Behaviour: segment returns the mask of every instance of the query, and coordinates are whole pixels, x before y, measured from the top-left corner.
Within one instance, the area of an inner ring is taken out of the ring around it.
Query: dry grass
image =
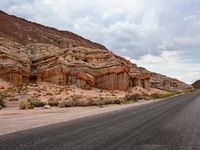
[[[58,103],[58,107],[61,108],[67,107],[66,106],[66,101],[64,99],[63,101],[61,101]]]
[[[2,107],[6,107],[5,101],[3,97],[0,96],[0,106]]]
[[[28,98],[30,99],[20,101],[19,108],[22,109],[33,109],[35,107],[43,107],[47,104],[46,103],[41,101],[41,100],[33,98]]]
[[[34,105],[28,100],[22,100],[21,102],[20,100],[19,108],[22,109],[33,109],[34,107]]]
[[[128,94],[124,97],[124,101],[125,103],[130,102],[138,102],[136,101],[140,100],[144,99],[144,96],[139,94]]]
[[[0,93],[0,106],[2,107],[6,107],[5,98],[6,98],[6,94]]]
[[[127,94],[124,98],[124,103],[130,103],[137,102],[139,100],[144,100],[157,99],[161,99],[177,95],[183,93],[181,92],[168,92],[170,93],[160,94],[156,93],[149,95],[145,94],[141,95],[137,94]]]
[[[84,98],[80,99],[82,98],[78,99],[77,97],[73,99],[66,99],[62,101],[59,102],[58,107],[62,108],[64,107],[68,107],[83,106],[98,106],[112,104],[121,104],[122,102],[122,100],[115,98],[86,98],[82,99]]]
[[[44,107],[46,104],[46,102],[42,102],[41,100],[37,99],[33,99],[35,98],[29,100],[34,107]]]
[[[59,103],[59,99],[57,99],[53,97],[51,97],[50,99],[49,97],[47,104],[53,107],[57,106],[55,107],[57,107]]]

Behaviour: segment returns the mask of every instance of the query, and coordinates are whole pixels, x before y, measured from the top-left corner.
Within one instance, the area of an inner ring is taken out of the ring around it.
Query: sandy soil
[[[61,122],[63,122],[84,117],[90,116],[98,114],[112,111],[126,108],[130,107],[137,106],[153,102],[153,100],[149,101],[141,101],[136,103],[123,105],[119,105],[105,106],[103,108],[99,107],[83,107],[63,108],[59,108],[43,109],[39,108],[31,110],[20,110],[17,108],[6,108],[2,110],[0,110],[0,135],[2,135],[10,133],[19,131],[33,128]]]
[[[102,90],[94,88],[90,90],[85,90],[78,88],[75,86],[60,86],[48,83],[40,82],[36,84],[31,84],[25,85],[21,87],[17,87],[13,86],[6,81],[0,80],[0,92],[6,93],[7,96],[5,100],[6,102],[7,108],[0,110],[0,135],[6,134],[19,131],[47,125],[67,121],[79,118],[98,114],[116,110],[144,104],[152,102],[153,101],[147,101],[139,102],[132,104],[124,105],[120,105],[104,106],[103,108],[97,107],[85,107],[63,108],[56,108],[46,109],[36,108],[32,110],[19,110],[19,100],[26,100],[29,98],[33,98],[38,99],[42,101],[48,101],[48,99],[52,97],[57,98],[61,100],[70,98],[74,95],[78,95],[82,97],[91,98],[89,97],[119,98],[123,98],[126,94],[131,93],[146,94],[159,93],[163,93],[163,91],[156,89],[145,89],[138,87],[133,88],[126,92],[117,90],[115,91]]]
[[[37,82],[37,84],[29,84],[19,87],[13,86],[7,82],[2,80],[0,80],[0,94],[2,93],[6,96],[5,99],[7,107],[18,107],[21,100],[33,99],[37,99],[44,102],[48,102],[49,99],[53,98],[57,100],[65,100],[72,99],[74,95],[83,99],[91,98],[95,98],[99,97],[104,98],[108,98],[121,99],[125,97],[125,95],[130,94],[144,94],[163,93],[167,93],[164,91],[152,88],[148,89],[144,89],[140,87],[135,87],[126,92],[118,90],[112,91],[93,88],[90,90],[84,90],[77,87],[73,85],[69,86],[61,86],[49,83],[41,82]]]

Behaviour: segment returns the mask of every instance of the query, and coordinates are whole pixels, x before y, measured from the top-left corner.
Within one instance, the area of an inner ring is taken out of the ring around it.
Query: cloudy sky
[[[89,39],[103,44],[118,55],[123,56],[137,64],[146,68],[152,71],[158,72],[173,77],[175,77],[188,83],[191,83],[200,78],[200,12],[200,0],[116,0],[37,0],[0,0],[0,9],[10,14],[16,15],[27,19],[36,22],[49,26],[55,27],[62,30],[69,30]]]

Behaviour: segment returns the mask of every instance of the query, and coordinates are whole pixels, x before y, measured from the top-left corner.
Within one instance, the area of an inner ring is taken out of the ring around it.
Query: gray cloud
[[[200,5],[200,0],[139,0],[126,0],[126,2],[119,0],[98,0],[94,1],[84,0],[59,0],[55,1],[51,0],[8,0],[0,2],[0,9],[12,14],[23,17],[29,20],[37,22],[46,25],[55,27],[64,30],[69,30],[81,35],[92,40],[103,44],[116,53],[123,56],[128,56],[137,60],[137,59],[146,58],[143,56],[150,54],[156,58],[163,55],[163,51],[176,52],[181,53],[184,60],[186,56],[189,61],[186,66],[189,64],[192,66],[198,66],[200,63],[199,59],[200,53],[199,49],[200,45],[200,13],[199,9]],[[181,68],[185,65],[181,64]],[[200,73],[198,69],[196,73]]]

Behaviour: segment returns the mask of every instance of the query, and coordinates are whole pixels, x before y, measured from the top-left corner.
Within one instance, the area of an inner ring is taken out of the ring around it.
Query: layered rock
[[[20,85],[24,83],[28,83],[29,82],[30,70],[31,66],[30,65],[31,63],[29,58],[23,53],[21,51],[23,48],[23,46],[21,45],[6,39],[2,38],[0,38],[0,78],[6,79],[5,80],[15,84],[16,85]]]
[[[60,85],[76,85],[81,88],[90,90],[93,87],[110,90],[121,90],[126,91],[137,86],[148,89],[148,88],[152,87],[160,89],[172,91],[189,89],[191,86],[177,80],[157,74],[153,73],[130,62],[125,59],[114,54],[103,46],[92,42],[70,32],[58,31],[58,30],[46,27],[12,16],[10,16],[0,11],[0,69],[0,78],[10,82],[16,85],[20,85],[32,82],[48,82]]]
[[[151,79],[150,81],[151,87],[163,90],[170,91],[186,91],[193,90],[193,87],[192,86],[178,80],[174,78],[172,78],[159,74],[155,73],[151,73]]]
[[[192,84],[192,86],[196,89],[200,89],[200,80],[197,81]]]

